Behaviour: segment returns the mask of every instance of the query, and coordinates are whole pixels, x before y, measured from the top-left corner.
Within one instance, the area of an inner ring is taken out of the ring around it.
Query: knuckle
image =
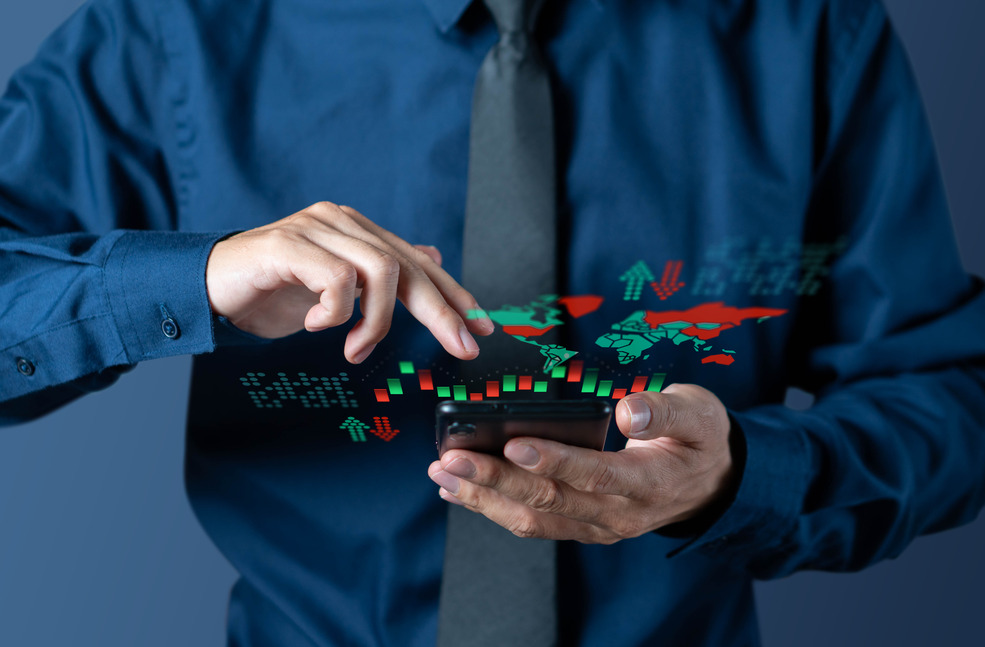
[[[339,209],[338,205],[329,201],[320,201],[309,207],[308,210],[316,213],[325,214],[331,214],[337,212]]]
[[[621,540],[623,538],[616,535],[609,529],[595,526],[589,536],[579,539],[578,542],[585,544],[611,545]]]
[[[634,517],[626,519],[622,519],[614,523],[611,529],[616,536],[617,540],[636,537],[642,534],[641,525],[639,521]]]
[[[376,264],[376,271],[388,278],[400,276],[400,261],[388,254],[383,254]]]
[[[616,472],[609,463],[599,458],[597,461],[590,474],[587,482],[588,492],[593,493],[603,494],[610,491],[616,479]]]
[[[331,275],[332,283],[336,285],[341,285],[344,289],[348,289],[354,286],[358,278],[356,269],[350,262],[340,262],[333,270]]]
[[[438,329],[458,329],[461,325],[461,318],[456,311],[439,297],[428,300],[422,309],[421,320],[427,322],[429,328],[433,330]],[[405,283],[398,286],[397,295],[400,299],[406,301],[409,297],[410,286]]]
[[[299,239],[305,237],[306,233],[323,226],[322,221],[310,212],[302,211],[287,218],[283,221],[281,226],[272,231],[287,234]]]
[[[599,539],[598,543],[608,546],[612,545],[616,543],[622,539],[621,537],[610,535],[604,535]]]
[[[296,227],[290,219],[281,226],[270,228],[265,233],[265,240],[272,245],[277,245],[295,242],[301,238],[300,227]]]
[[[326,324],[330,327],[340,326],[350,320],[353,314],[353,310],[351,303],[337,297],[337,295],[327,299],[322,299],[322,306],[325,310],[327,314],[326,319]]]
[[[493,489],[499,489],[506,485],[506,476],[504,470],[501,469],[498,462],[493,462],[479,461],[475,463],[476,469],[476,477],[472,480],[477,483]]]
[[[411,252],[413,261],[420,266],[436,265],[435,259],[430,255],[417,247],[413,247]]]
[[[376,320],[375,324],[367,324],[367,338],[372,343],[379,343],[388,334],[391,324],[391,317],[381,317]]]
[[[359,211],[349,206],[345,205],[338,205],[336,209],[351,219],[356,220],[361,220],[366,218]]]
[[[291,224],[297,226],[306,226],[310,227],[316,223],[320,222],[315,212],[311,210],[304,210],[288,217],[287,221]]]
[[[345,205],[337,206],[337,212],[340,217],[343,218],[355,228],[372,233],[378,233],[380,229],[367,217],[356,209]]]
[[[521,512],[511,518],[506,527],[511,533],[520,538],[534,538],[539,536],[540,528],[539,524],[532,513]]]
[[[328,311],[329,315],[324,323],[329,327],[333,327],[341,325],[347,322],[351,317],[352,313],[351,309],[339,308],[334,308]]]
[[[392,255],[384,253],[380,253],[374,263],[373,269],[375,273],[386,279],[392,279],[398,277],[401,270],[399,261]]]
[[[437,309],[432,318],[439,323],[439,324],[448,328],[457,328],[461,323],[461,319],[454,309],[450,307],[447,303],[442,303]]]
[[[556,512],[564,508],[564,498],[563,489],[559,486],[557,482],[551,479],[544,479],[532,492],[527,502],[533,508],[549,512]]]
[[[653,416],[651,424],[658,430],[665,430],[674,427],[678,418],[678,411],[676,406],[672,400],[665,400],[661,402],[661,406],[651,407],[652,416]]]
[[[417,263],[415,259],[404,256],[400,256],[405,260],[405,264],[403,265],[398,264],[398,268],[403,275],[416,280],[429,280],[426,273],[421,266]]]

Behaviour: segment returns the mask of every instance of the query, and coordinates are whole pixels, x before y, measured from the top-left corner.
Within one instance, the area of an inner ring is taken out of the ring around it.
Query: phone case
[[[580,447],[599,450],[603,449],[611,415],[610,403],[599,400],[555,400],[551,401],[446,401],[438,404],[436,410],[436,443],[439,456],[451,449],[463,449],[501,455],[505,443],[511,438],[525,436],[544,438]]]

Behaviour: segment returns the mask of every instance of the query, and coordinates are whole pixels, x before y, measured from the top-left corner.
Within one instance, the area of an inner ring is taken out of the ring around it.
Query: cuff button
[[[19,356],[16,360],[16,365],[18,372],[25,376],[32,376],[35,372],[35,365],[29,360]]]
[[[178,325],[171,317],[166,317],[161,323],[161,330],[166,337],[173,340],[179,336],[180,332]]]

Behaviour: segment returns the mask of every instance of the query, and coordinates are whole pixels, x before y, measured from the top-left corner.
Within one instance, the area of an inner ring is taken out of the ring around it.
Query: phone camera
[[[459,439],[463,439],[470,438],[476,434],[476,429],[474,425],[470,423],[455,422],[448,426],[448,432],[449,436]]]

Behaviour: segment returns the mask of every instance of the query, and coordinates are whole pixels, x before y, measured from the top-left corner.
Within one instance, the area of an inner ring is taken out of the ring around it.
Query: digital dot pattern
[[[351,416],[350,416],[340,425],[340,429],[349,432],[351,440],[354,442],[366,442],[367,438],[364,432],[370,429],[366,424]]]
[[[310,376],[306,373],[300,372],[288,377],[288,373],[280,372],[270,376],[263,372],[250,372],[238,379],[245,388],[254,406],[261,409],[282,409],[286,406],[297,406],[308,409],[324,409],[336,407],[347,409],[355,408],[359,406],[354,393],[346,384],[351,379],[344,371],[333,377]]]
[[[383,416],[373,417],[375,428],[369,430],[370,432],[385,441],[388,442],[399,433],[400,430],[392,429],[389,417]]]

